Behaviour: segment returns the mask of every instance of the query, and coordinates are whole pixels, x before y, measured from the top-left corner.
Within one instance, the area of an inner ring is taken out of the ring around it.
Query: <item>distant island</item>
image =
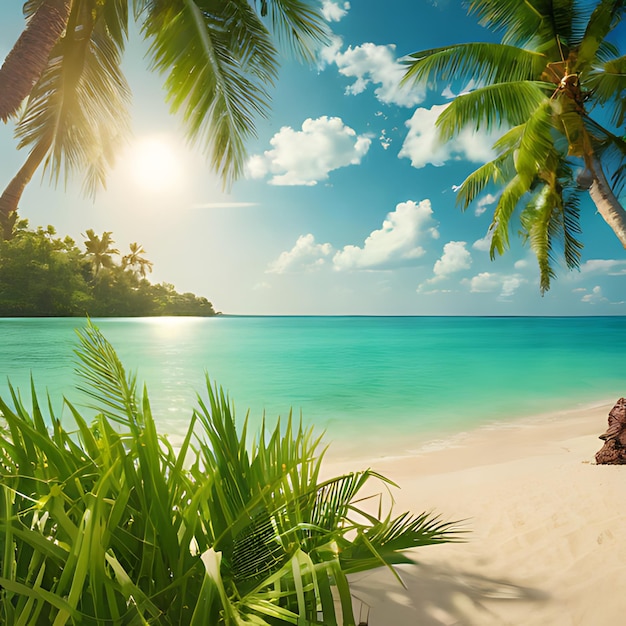
[[[137,243],[130,244],[128,253],[123,255],[116,249],[110,231],[99,236],[90,229],[85,232],[84,250],[80,249],[71,237],[59,238],[53,226],[30,228],[26,219],[15,222],[10,238],[0,237],[0,317],[70,317],[77,316],[108,317],[173,316],[212,316],[219,315],[207,299],[191,293],[178,293],[173,285],[168,283],[152,284],[145,276],[152,271],[152,264],[145,256],[145,250]]]

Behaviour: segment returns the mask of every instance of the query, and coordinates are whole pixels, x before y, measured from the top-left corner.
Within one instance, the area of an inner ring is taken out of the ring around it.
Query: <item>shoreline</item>
[[[613,402],[512,421],[494,428],[482,427],[466,432],[451,445],[440,447],[424,445],[408,455],[382,454],[373,458],[341,458],[329,447],[323,473],[335,474],[371,467],[400,486],[393,490],[394,512],[436,512],[445,520],[465,520],[461,526],[469,531],[463,543],[428,546],[413,552],[420,565],[398,567],[406,590],[384,569],[354,576],[353,585],[357,614],[369,611],[369,626],[445,626],[574,626],[599,626],[622,623],[626,602],[617,591],[626,581],[626,466],[596,466],[595,459]]]
[[[550,426],[558,431],[566,425],[577,432],[591,434],[596,423],[600,423],[599,436],[606,428],[608,413],[617,400],[594,399],[562,409],[533,414],[513,415],[501,420],[486,420],[481,423],[447,426],[439,429],[417,430],[412,433],[401,429],[400,433],[389,434],[382,425],[376,425],[370,434],[367,426],[351,439],[346,436],[346,432],[338,431],[333,438],[333,429],[326,429],[324,440],[329,445],[325,463],[345,466],[346,471],[353,471],[355,464],[388,463],[410,459],[450,449],[461,449],[483,442],[488,448],[491,441],[496,445],[498,436],[507,433],[524,433],[530,429],[545,427],[547,437],[553,436]]]

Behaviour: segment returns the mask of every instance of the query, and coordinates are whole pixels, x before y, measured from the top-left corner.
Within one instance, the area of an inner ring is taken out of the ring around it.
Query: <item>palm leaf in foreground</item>
[[[348,573],[411,561],[410,548],[460,539],[458,527],[430,515],[372,513],[362,504],[372,493],[372,481],[390,482],[370,469],[320,481],[320,437],[291,419],[268,430],[264,422],[259,438],[247,445],[247,419],[239,433],[230,401],[222,390],[207,384],[208,402],[201,400],[178,451],[157,431],[146,391],[139,395],[135,375],[127,375],[112,346],[90,322],[79,333],[78,370],[95,415],[90,423],[66,400],[69,415],[62,421],[51,412],[45,418],[32,385],[32,416],[16,391],[11,391],[12,406],[0,398],[0,622],[9,626],[20,624],[135,624],[218,625],[355,624]]]

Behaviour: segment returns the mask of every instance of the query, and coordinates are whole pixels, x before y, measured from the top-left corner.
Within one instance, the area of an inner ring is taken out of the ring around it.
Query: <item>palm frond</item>
[[[522,47],[532,41],[535,42],[536,48],[542,48],[544,52],[559,56],[559,41],[568,42],[572,37],[572,16],[574,4],[569,0],[528,0],[524,2],[517,0],[469,0],[469,13],[478,17],[480,24],[503,34],[503,43],[514,45]]]
[[[531,179],[523,175],[517,174],[505,187],[496,207],[490,229],[492,234],[490,254],[492,259],[495,258],[496,251],[501,256],[509,246],[509,224],[515,210],[523,196],[530,190]]]
[[[505,180],[503,169],[505,166],[504,161],[510,158],[506,155],[503,157],[499,157],[479,167],[466,178],[457,190],[457,196],[456,203],[460,206],[462,210],[466,210],[469,206],[490,184],[499,185]]]
[[[620,56],[620,50],[612,41],[605,40],[600,43],[596,55],[596,62],[602,63],[616,58]]]
[[[606,171],[611,182],[614,193],[619,195],[623,189],[626,182],[626,137],[621,137],[616,135],[589,117],[585,117],[583,121],[591,139],[595,157],[600,159],[604,170]]]
[[[546,100],[534,110],[523,125],[519,143],[515,156],[515,165],[517,172],[524,175],[530,180],[544,170],[552,171],[550,160],[558,162],[552,136],[553,116],[553,108],[551,100]]]
[[[538,262],[540,273],[540,287],[542,294],[550,288],[551,280],[557,276],[554,267],[561,251],[566,266],[570,269],[579,267],[581,256],[582,244],[579,239],[580,231],[580,193],[575,190],[564,194],[564,182],[573,176],[568,167],[561,172],[565,179],[541,186],[527,204],[520,217],[525,239],[529,242]],[[571,188],[572,184],[566,184],[565,188]]]
[[[626,55],[606,61],[601,66],[597,66],[585,77],[584,87],[592,92],[594,98],[609,114],[610,123],[618,128],[622,127],[626,119]]]
[[[580,203],[581,199],[579,191],[574,191],[564,194],[562,207],[563,213],[562,222],[564,257],[566,265],[569,269],[575,269],[579,268],[582,254],[583,245],[579,238],[582,233],[580,222]]]
[[[328,43],[330,33],[318,7],[309,1],[303,0],[255,0],[255,5],[261,3],[261,16],[266,12],[272,32],[276,34],[278,41],[286,45],[288,49],[294,51],[298,57],[308,62],[314,62],[320,44]]]
[[[408,549],[438,544],[463,541],[463,535],[466,531],[462,529],[459,522],[444,522],[439,516],[427,513],[416,516],[404,513],[396,517],[388,516],[382,520],[373,520],[370,527],[361,530],[356,540],[340,552],[341,564],[347,574],[359,572],[370,568],[375,564],[390,565],[414,562]]]
[[[547,61],[543,54],[506,45],[491,43],[466,43],[417,52],[410,54],[404,62],[408,67],[402,82],[411,82],[425,84],[432,89],[447,85],[452,81],[470,81],[477,86],[484,86],[496,83],[515,82],[539,79]]]
[[[546,103],[554,88],[550,83],[522,81],[487,86],[459,96],[443,111],[436,123],[443,141],[447,141],[453,137],[465,127],[473,128],[477,131],[483,129],[489,130],[500,127],[504,128],[519,125],[525,122],[537,108]]]
[[[591,65],[597,57],[599,51],[609,32],[617,25],[624,11],[624,5],[623,0],[605,0],[597,3],[591,15],[588,20],[584,36],[579,45],[574,70],[578,72],[582,69]]]
[[[157,3],[144,17],[143,31],[151,43],[149,50],[152,68],[167,75],[165,85],[172,112],[181,112],[189,141],[199,143],[209,158],[213,168],[227,185],[241,175],[245,154],[244,143],[255,131],[254,119],[256,115],[266,115],[269,105],[268,87],[273,84],[277,71],[277,54],[266,29],[248,2],[231,2],[221,4],[218,13],[213,5],[205,7],[206,0],[189,1],[181,3]]]
[[[20,140],[19,147],[34,146],[48,146],[50,151],[45,161],[45,169],[57,184],[63,172],[65,181],[75,171],[85,171],[83,189],[92,196],[98,188],[105,186],[106,174],[113,163],[116,150],[126,139],[129,133],[129,116],[127,108],[130,97],[130,91],[120,68],[127,24],[123,21],[128,17],[118,8],[118,3],[106,3],[93,12],[80,3],[74,3],[66,35],[59,40],[52,52],[48,66],[31,93],[25,111],[16,128],[16,135]]]
[[[555,210],[555,200],[558,204],[558,199],[549,185],[544,184],[526,206],[520,218],[527,239],[538,263],[540,276],[540,287],[541,293],[545,293],[550,287],[551,280],[556,277],[553,255],[552,223]]]
[[[508,130],[495,141],[493,147],[499,155],[505,155],[517,149],[521,141],[525,128],[525,124],[520,124],[513,127]]]
[[[131,373],[127,375],[125,369],[112,346],[89,320],[86,327],[77,331],[80,347],[74,351],[78,358],[77,373],[85,384],[77,388],[95,401],[93,407],[96,411],[104,413],[115,421],[129,425],[134,429],[138,429],[143,420],[140,411],[140,405],[137,392],[136,375]]]
[[[340,527],[347,517],[351,504],[368,480],[375,474],[369,470],[367,471],[349,474],[327,481],[319,486],[315,495],[315,501],[311,510],[310,523],[320,529],[330,531]]]

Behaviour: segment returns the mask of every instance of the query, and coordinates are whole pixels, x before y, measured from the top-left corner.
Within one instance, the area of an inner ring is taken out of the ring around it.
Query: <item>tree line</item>
[[[146,257],[144,248],[135,242],[130,244],[128,253],[123,255],[115,247],[111,232],[104,232],[100,237],[91,229],[86,230],[83,251],[70,236],[58,237],[54,226],[30,228],[27,220],[19,220],[14,226],[11,238],[0,238],[0,317],[76,316],[109,317],[180,315],[212,316],[216,314],[211,302],[192,293],[178,293],[173,285],[168,283],[152,284],[146,277],[152,270],[152,264]]]

